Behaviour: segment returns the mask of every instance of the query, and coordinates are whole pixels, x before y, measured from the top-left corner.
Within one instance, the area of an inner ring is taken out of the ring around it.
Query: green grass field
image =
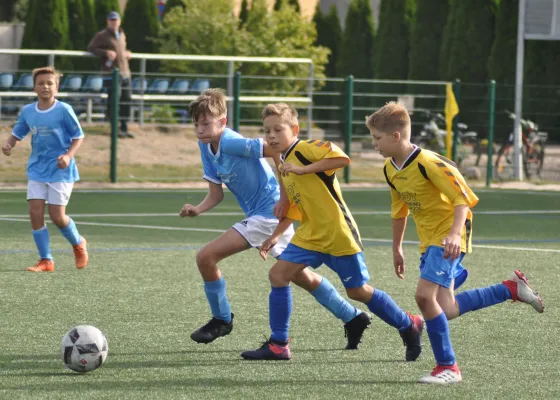
[[[0,192],[0,273],[4,277],[0,297],[0,399],[88,399],[275,399],[279,398],[332,399],[560,399],[558,325],[560,242],[560,194],[547,192],[479,191],[481,201],[475,210],[474,229],[475,250],[465,261],[471,275],[464,288],[494,284],[506,278],[515,267],[524,271],[548,305],[544,314],[538,314],[528,305],[509,302],[464,316],[450,323],[454,347],[465,381],[453,387],[420,386],[415,380],[435,366],[428,339],[424,335],[424,353],[416,363],[404,363],[404,347],[396,331],[375,319],[358,351],[346,351],[343,326],[302,290],[295,288],[291,331],[293,360],[286,362],[251,362],[240,359],[240,351],[256,348],[268,334],[268,269],[273,262],[262,262],[254,249],[238,255],[222,263],[236,325],[231,335],[208,345],[198,345],[189,339],[190,333],[208,320],[209,311],[195,261],[196,249],[242,218],[232,195],[208,215],[185,221],[177,216],[184,202],[197,203],[206,195],[203,191],[106,191],[74,192],[68,210],[89,242],[91,263],[85,270],[75,270],[70,246],[51,223],[51,239],[57,270],[51,274],[31,274],[24,270],[38,259],[29,226],[24,192]],[[390,246],[391,228],[388,207],[389,198],[386,190],[347,190],[344,195],[359,225],[366,249],[365,253],[373,283],[393,296],[402,307],[415,312],[414,292],[418,274],[418,247],[412,243],[405,245],[408,269],[404,282],[394,276]],[[64,369],[59,356],[60,339],[70,327],[87,323],[102,329],[110,342],[107,364],[92,373],[81,375]],[[324,266],[318,270],[342,290],[337,277]],[[416,240],[413,223],[408,224],[407,240]]]

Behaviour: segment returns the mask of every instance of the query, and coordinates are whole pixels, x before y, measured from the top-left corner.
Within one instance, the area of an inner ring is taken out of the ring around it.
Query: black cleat
[[[347,344],[345,349],[350,350],[357,350],[364,332],[368,327],[371,323],[371,319],[367,313],[362,312],[359,314],[350,321],[344,325],[345,335],[347,339]]]
[[[206,324],[192,333],[191,338],[194,342],[207,344],[212,342],[216,339],[223,336],[230,334],[233,328],[233,319],[234,315],[232,312],[231,317],[231,321],[228,323],[222,320],[217,319],[213,318]]]
[[[416,361],[420,355],[422,351],[422,342],[421,340],[422,336],[424,319],[419,315],[414,315],[407,313],[412,321],[411,326],[404,331],[400,332],[399,333],[401,337],[406,348],[405,357],[406,361]]]

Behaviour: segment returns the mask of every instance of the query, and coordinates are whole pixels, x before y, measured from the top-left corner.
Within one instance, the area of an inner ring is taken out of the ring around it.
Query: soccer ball
[[[105,336],[100,330],[95,327],[87,325],[81,325],[73,328],[64,335],[61,344],[61,357],[65,367],[77,372],[89,372],[94,370],[101,366],[106,360],[108,352],[108,344]]]

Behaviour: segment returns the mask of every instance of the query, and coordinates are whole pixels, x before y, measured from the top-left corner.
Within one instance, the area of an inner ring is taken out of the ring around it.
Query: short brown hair
[[[210,88],[201,93],[197,98],[189,104],[189,113],[195,123],[203,115],[207,114],[215,118],[227,117],[227,106],[225,93],[222,89],[216,88]]]
[[[58,72],[55,68],[51,66],[46,66],[48,67],[43,67],[37,68],[32,71],[33,84],[35,85],[36,81],[36,79],[39,75],[46,74],[51,74],[55,75],[56,79],[57,86],[58,86],[60,78],[62,74]]]
[[[411,124],[410,116],[406,107],[401,104],[394,102],[390,102],[366,118],[366,125],[370,130],[375,129],[384,133],[392,133],[395,131],[399,131],[404,138],[408,139],[410,138]]]
[[[262,116],[263,120],[270,116],[279,116],[283,122],[291,126],[298,126],[298,113],[296,109],[292,107],[285,103],[278,103],[274,104],[269,104],[263,109]]]

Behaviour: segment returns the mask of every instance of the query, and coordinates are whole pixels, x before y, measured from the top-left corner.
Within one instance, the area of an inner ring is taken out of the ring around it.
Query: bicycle
[[[520,119],[522,138],[522,163],[525,176],[529,179],[535,175],[540,179],[544,162],[545,150],[545,144],[548,138],[548,134],[538,130],[538,125],[531,120]],[[498,152],[495,167],[496,177],[501,180],[507,180],[513,178],[513,164],[514,146],[513,133],[511,133],[502,145]],[[515,114],[505,109],[505,111],[511,119],[515,119]]]

